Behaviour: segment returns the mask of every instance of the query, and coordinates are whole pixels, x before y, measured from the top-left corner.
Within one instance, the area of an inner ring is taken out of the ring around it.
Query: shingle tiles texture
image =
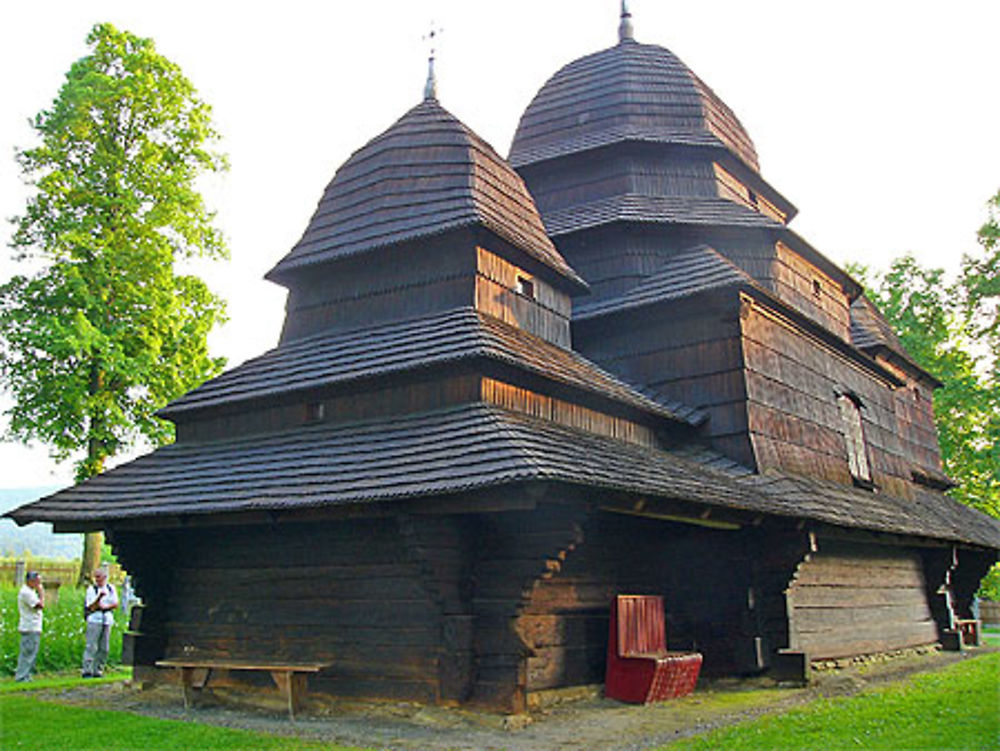
[[[166,515],[293,509],[398,500],[469,491],[518,482],[556,481],[599,490],[616,490],[691,501],[729,509],[820,521],[837,525],[963,541],[990,546],[1000,545],[1000,522],[974,512],[937,493],[922,493],[915,502],[796,477],[740,474],[705,451],[671,453],[602,437],[483,404],[475,404],[414,415],[349,424],[320,424],[296,430],[203,443],[174,444],[10,513],[16,521],[106,521]]]
[[[770,217],[723,198],[656,196],[637,194],[626,194],[592,201],[546,212],[544,220],[549,233],[555,237],[618,221],[630,222],[780,229],[783,225]]]
[[[335,175],[325,191],[301,239],[267,276],[279,281],[286,272],[464,228],[482,226],[533,257],[576,285],[585,285],[552,245],[524,182],[490,146],[432,99],[426,99],[408,112],[390,128],[353,154]]]
[[[523,114],[512,144],[509,160],[516,167],[624,141],[641,141],[726,148],[754,170],[759,171],[757,156],[750,137],[728,106],[670,51],[661,47],[624,40],[618,45],[573,61],[554,74],[541,89]]]
[[[654,401],[573,351],[564,349],[471,308],[461,308],[442,313],[350,332],[340,332],[295,340],[254,358],[193,390],[161,410],[162,415],[177,418],[187,412],[363,380],[479,359],[503,363],[568,386],[668,418],[688,422],[699,422],[702,413],[680,404]]]
[[[912,359],[906,351],[901,341],[875,305],[863,294],[852,303],[850,312],[851,316],[850,332],[853,345],[861,349],[868,349],[882,346],[887,347],[908,360]]]
[[[580,320],[661,302],[679,299],[694,294],[724,287],[747,286],[756,286],[755,281],[745,272],[712,248],[704,245],[700,245],[681,252],[669,258],[659,270],[644,279],[635,287],[622,295],[597,302],[590,305],[582,304],[576,307],[574,318]]]

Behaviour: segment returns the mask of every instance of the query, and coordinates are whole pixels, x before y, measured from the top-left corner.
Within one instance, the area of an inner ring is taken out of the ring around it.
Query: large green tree
[[[198,277],[180,272],[179,264],[195,257],[224,258],[226,246],[195,184],[200,175],[225,169],[225,157],[212,150],[219,137],[211,124],[211,111],[176,65],[157,53],[153,42],[101,23],[88,34],[89,54],[72,65],[52,106],[33,118],[38,144],[17,153],[22,173],[33,190],[23,214],[15,219],[12,246],[17,273],[0,287],[0,377],[15,402],[7,413],[9,438],[47,443],[56,459],[75,458],[78,482],[103,471],[108,460],[143,438],[156,445],[172,440],[172,425],[155,417],[155,410],[221,370],[223,360],[209,356],[206,334],[224,317],[224,304]],[[87,535],[82,576],[88,575],[100,554],[100,535]]]

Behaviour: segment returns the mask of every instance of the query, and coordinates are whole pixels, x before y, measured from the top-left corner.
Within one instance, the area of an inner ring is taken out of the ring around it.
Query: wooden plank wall
[[[286,430],[303,425],[307,419],[307,405],[319,404],[323,405],[323,420],[330,422],[341,422],[365,418],[372,419],[389,415],[402,415],[478,401],[481,394],[479,375],[454,373],[449,377],[440,377],[425,381],[412,378],[407,384],[387,386],[348,394],[332,395],[309,392],[298,394],[295,402],[272,406],[249,406],[245,403],[237,404],[238,413],[222,410],[196,421],[178,422],[177,429],[177,441],[211,440]]]
[[[600,301],[620,295],[630,290],[645,278],[659,270],[663,263],[664,253],[669,250],[680,250],[690,246],[686,237],[682,239],[675,238],[668,228],[658,227],[659,233],[632,227],[626,229],[617,224],[612,227],[601,227],[559,238],[558,248],[573,268],[586,279],[590,287],[590,294],[581,296],[580,302]]]
[[[908,459],[920,467],[940,472],[942,465],[937,429],[934,421],[933,400],[934,387],[925,379],[915,377],[912,371],[905,370],[882,354],[875,358],[885,367],[907,383],[906,387],[896,389],[894,393],[898,435],[903,453]]]
[[[745,206],[750,209],[764,214],[781,223],[786,223],[787,216],[764,197],[754,192],[745,185],[734,175],[716,162],[713,166],[716,178],[718,195],[722,197]]]
[[[571,305],[569,295],[554,288],[544,280],[482,247],[476,248],[478,274],[475,281],[474,306],[480,311],[565,348],[570,348],[570,322]],[[529,297],[517,290],[519,279],[525,279],[533,285],[533,295]]]
[[[485,377],[481,379],[482,398],[484,402],[567,426],[633,443],[651,447],[659,447],[655,431],[648,427],[623,418],[608,415],[604,413],[491,378]]]
[[[741,321],[746,372],[748,424],[758,469],[773,468],[847,484],[851,484],[841,418],[837,405],[837,395],[847,390],[861,398],[864,435],[875,482],[892,494],[909,497],[909,467],[899,439],[894,396],[890,385],[782,319],[769,313],[762,305],[747,305]]]
[[[791,649],[808,653],[811,659],[837,658],[892,650],[936,642],[939,633],[928,600],[928,589],[919,550],[902,547],[885,546],[826,539],[820,537],[818,548],[799,568],[788,592]]]
[[[354,259],[311,269],[291,286],[286,304],[286,317],[281,337],[282,343],[321,332],[345,331],[473,304],[473,288],[475,272],[475,240],[469,233],[452,233],[432,240],[395,246]]]
[[[774,290],[777,296],[792,307],[818,323],[844,341],[850,341],[850,303],[844,291],[832,278],[782,243],[778,241],[775,245]]]
[[[635,317],[628,325],[595,329],[579,327],[574,330],[576,348],[593,361],[638,387],[655,389],[668,398],[703,410],[710,416],[704,432],[713,447],[747,466],[754,466],[747,431],[746,390],[734,292],[734,307],[731,314],[716,310],[673,308],[668,326],[660,317]]]
[[[442,608],[425,586],[423,563],[415,558],[397,519],[385,518],[328,523],[193,529],[177,535],[177,558],[173,566],[167,618],[167,656],[205,656],[330,662],[330,667],[309,681],[314,689],[342,696],[401,698],[430,702],[440,700],[439,676],[442,653]],[[449,542],[443,538],[438,544],[443,550]]]
[[[541,166],[529,166],[524,171],[532,194],[543,217],[549,212],[610,197],[631,194],[662,196],[688,196],[715,197],[718,193],[717,181],[711,158],[679,149],[665,148],[661,145],[650,147],[635,144],[615,148],[612,157],[610,149],[590,153],[581,158],[550,161]]]

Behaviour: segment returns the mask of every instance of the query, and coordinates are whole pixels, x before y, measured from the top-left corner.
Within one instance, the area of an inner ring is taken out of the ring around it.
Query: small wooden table
[[[282,695],[287,698],[290,719],[294,721],[296,712],[299,708],[301,698],[307,691],[307,674],[316,673],[329,665],[325,663],[307,663],[277,662],[263,663],[223,659],[194,658],[190,659],[175,658],[155,661],[156,667],[173,668],[179,671],[183,692],[185,710],[191,706],[193,690],[205,687],[213,670],[257,670],[268,671]]]

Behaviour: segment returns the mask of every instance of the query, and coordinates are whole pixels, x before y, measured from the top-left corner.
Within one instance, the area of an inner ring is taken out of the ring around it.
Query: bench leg
[[[287,698],[290,719],[294,721],[296,712],[299,710],[301,698],[306,691],[307,681],[305,674],[286,671],[272,670],[271,675],[280,692]]]
[[[184,706],[186,712],[193,704],[194,689],[202,689],[207,684],[209,676],[211,672],[211,668],[203,668],[181,667],[179,669],[183,694]]]

